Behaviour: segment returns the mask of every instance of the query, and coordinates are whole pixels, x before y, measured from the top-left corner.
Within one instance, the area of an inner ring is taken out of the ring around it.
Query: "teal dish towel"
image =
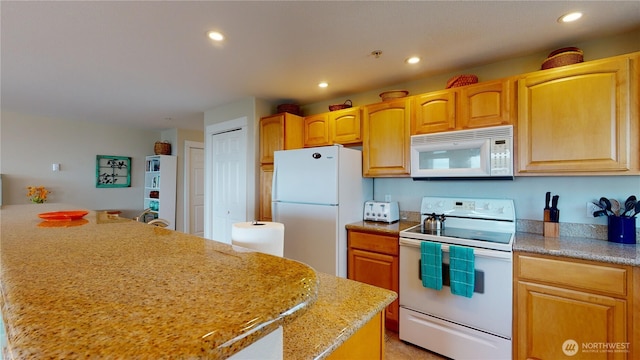
[[[421,243],[421,271],[422,283],[424,287],[437,290],[441,290],[443,285],[442,274],[442,259],[441,244],[423,241]]]
[[[474,291],[475,279],[475,260],[473,248],[450,245],[449,247],[450,257],[450,286],[452,294],[463,296],[470,298],[472,297]]]

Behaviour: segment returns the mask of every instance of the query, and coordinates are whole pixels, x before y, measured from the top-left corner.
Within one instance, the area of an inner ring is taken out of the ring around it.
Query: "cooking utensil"
[[[550,220],[550,206],[551,194],[550,192],[546,192],[545,197],[545,203],[543,220],[546,222],[549,222]]]
[[[615,216],[619,216],[621,207],[619,201],[615,199],[610,199],[611,206],[611,210]]]
[[[631,217],[635,217],[639,212],[640,214],[640,201],[636,202],[634,211],[633,215],[629,216]]]
[[[598,210],[593,212],[593,216],[596,217],[605,216],[607,215],[606,210],[602,209],[603,210]]]
[[[609,215],[610,212],[613,216],[613,214],[611,211],[611,203],[606,197],[602,197],[599,199],[599,203],[601,207],[607,211],[607,215]]]
[[[635,204],[637,203],[637,199],[636,196],[632,195],[628,197],[625,202],[625,206],[624,210],[623,215],[625,215],[631,211],[635,209]]]
[[[555,195],[552,197],[552,201],[550,211],[550,221],[553,222],[559,222],[559,210],[557,207],[559,199],[559,195]]]

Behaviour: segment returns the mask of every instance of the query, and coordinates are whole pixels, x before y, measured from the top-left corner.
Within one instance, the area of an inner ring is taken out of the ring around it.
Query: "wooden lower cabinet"
[[[633,267],[557,257],[553,257],[524,253],[516,253],[514,260],[514,358],[519,359],[561,359],[571,357],[575,359],[633,359],[640,349],[636,349],[640,344],[634,341],[633,312],[634,303]]]
[[[326,359],[337,360],[341,359],[348,360],[356,359],[379,360],[384,359],[385,349],[385,319],[381,313],[377,313],[373,318],[332,353]]]
[[[354,280],[387,289],[399,293],[399,240],[398,236],[391,236],[348,230],[348,278]],[[398,331],[399,322],[399,299],[395,299],[385,310],[385,316],[386,328],[393,331]]]

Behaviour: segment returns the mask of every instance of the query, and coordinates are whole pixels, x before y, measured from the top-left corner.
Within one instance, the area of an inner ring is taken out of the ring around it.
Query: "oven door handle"
[[[473,247],[474,255],[489,258],[512,259],[512,252],[503,251],[495,250],[491,250]],[[420,243],[425,240],[420,240],[405,238],[399,238],[399,246],[405,246],[414,247],[420,249]],[[449,245],[447,244],[441,243],[441,250],[444,252],[449,252]]]

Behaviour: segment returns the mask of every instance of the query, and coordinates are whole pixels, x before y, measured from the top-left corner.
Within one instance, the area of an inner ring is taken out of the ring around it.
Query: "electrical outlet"
[[[601,208],[593,203],[591,202],[587,202],[586,205],[586,216],[592,218],[594,217],[593,214],[596,211],[601,210]]]

